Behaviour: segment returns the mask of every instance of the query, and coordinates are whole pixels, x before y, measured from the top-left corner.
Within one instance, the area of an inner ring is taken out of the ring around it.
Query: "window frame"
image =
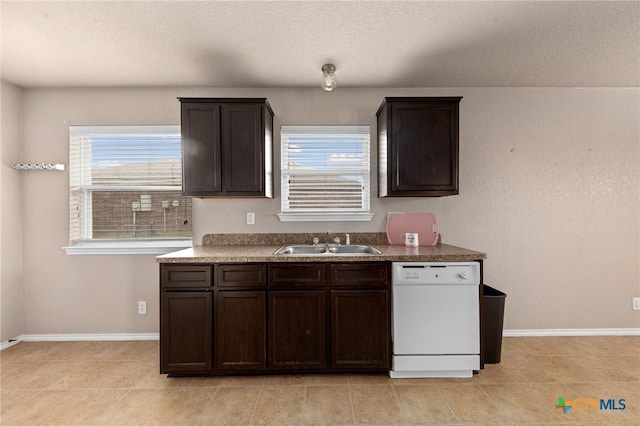
[[[71,209],[72,188],[77,187],[82,195],[79,203],[83,205],[81,214],[85,216],[80,220],[81,238],[71,237],[72,226],[71,210],[69,214],[69,245],[62,247],[68,255],[95,255],[148,254],[159,255],[193,246],[193,237],[137,238],[85,238],[93,233],[91,211],[86,204],[91,202],[91,195],[94,191],[123,192],[174,192],[182,190],[182,186],[166,185],[109,185],[102,184],[76,185],[71,182],[78,167],[82,167],[81,159],[73,159],[72,144],[71,139],[74,134],[90,133],[97,134],[104,132],[104,134],[131,134],[146,129],[152,129],[159,134],[169,132],[180,137],[180,125],[98,125],[94,126],[69,126],[69,208]],[[83,180],[79,177],[83,172],[78,169],[76,178]],[[107,128],[113,132],[106,132]]]
[[[374,215],[371,211],[372,180],[371,175],[371,130],[369,125],[356,126],[350,125],[315,126],[281,126],[280,133],[281,150],[280,148],[281,198],[279,220],[285,222],[348,221],[371,221]],[[285,162],[285,156],[289,145],[288,139],[296,135],[316,135],[329,137],[366,135],[366,162],[364,169],[355,171],[348,169],[341,170],[337,169],[327,169],[327,175],[351,174],[355,174],[363,176],[365,204],[362,208],[350,211],[348,209],[333,211],[329,209],[320,209],[313,211],[292,210],[291,208],[285,208],[287,189],[289,184],[287,178],[290,174]]]

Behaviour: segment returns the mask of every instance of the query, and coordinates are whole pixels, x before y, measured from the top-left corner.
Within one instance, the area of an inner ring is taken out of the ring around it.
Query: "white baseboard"
[[[0,351],[21,342],[33,342],[48,341],[53,342],[76,341],[142,341],[159,340],[159,333],[105,333],[103,334],[27,334],[19,336],[11,340],[0,344]]]
[[[108,334],[34,334],[22,335],[14,339],[0,343],[0,351],[8,348],[22,341],[26,342],[47,341],[55,342],[72,341],[142,341],[159,340],[159,333],[110,333]],[[579,336],[640,336],[640,328],[604,328],[602,329],[518,329],[504,330],[503,337],[522,337]]]
[[[107,333],[105,334],[43,334],[39,335],[35,334],[25,335],[21,335],[21,340],[26,342],[45,341],[128,341],[151,340],[159,340],[159,333]]]
[[[15,338],[17,339],[11,339],[11,340],[0,343],[0,351],[1,351],[17,344],[20,343],[21,339],[20,341],[19,338]]]
[[[640,336],[640,328],[600,328],[596,329],[519,329],[503,330],[503,337],[531,337],[538,336],[542,337],[559,336]]]

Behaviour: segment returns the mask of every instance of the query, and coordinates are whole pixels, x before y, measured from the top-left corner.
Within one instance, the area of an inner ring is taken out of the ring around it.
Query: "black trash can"
[[[500,363],[501,357],[502,338],[503,330],[504,311],[506,294],[492,287],[483,284],[483,308],[482,317],[484,332],[482,342],[483,343],[484,363],[493,364]]]

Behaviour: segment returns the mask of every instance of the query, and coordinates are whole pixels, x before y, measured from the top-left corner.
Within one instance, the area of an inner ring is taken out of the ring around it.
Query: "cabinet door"
[[[263,117],[261,104],[242,104],[224,104],[222,113],[223,121],[222,132],[223,154],[223,191],[230,193],[245,193],[259,195],[264,195],[264,172]]]
[[[332,367],[342,369],[386,369],[390,367],[389,363],[390,339],[388,290],[331,290]]]
[[[326,367],[326,314],[325,291],[272,291],[269,295],[269,368],[286,370],[299,369],[321,369]]]
[[[386,98],[378,112],[379,152],[379,196],[438,196],[458,194],[459,104],[461,97],[433,98]]]
[[[183,168],[183,195],[194,196],[219,194],[222,190],[221,149],[221,105],[209,103],[181,103],[181,125]]]
[[[160,372],[165,373],[198,372],[205,372],[212,369],[212,293],[208,291],[189,292],[185,291],[175,292],[161,291],[161,304],[160,345],[161,349]]]
[[[426,103],[400,103],[391,105],[392,126],[391,133],[392,148],[391,181],[392,186],[391,191],[428,191],[448,193],[457,193],[458,179],[457,161],[458,157],[458,104],[449,102],[428,102]]]
[[[216,304],[215,351],[215,364],[217,370],[263,370],[266,366],[266,291],[218,291]]]

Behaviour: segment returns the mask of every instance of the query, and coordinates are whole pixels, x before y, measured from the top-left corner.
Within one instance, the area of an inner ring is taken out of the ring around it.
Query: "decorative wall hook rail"
[[[65,164],[61,163],[19,163],[17,164],[12,164],[11,167],[17,170],[21,170],[50,171],[65,171]]]

